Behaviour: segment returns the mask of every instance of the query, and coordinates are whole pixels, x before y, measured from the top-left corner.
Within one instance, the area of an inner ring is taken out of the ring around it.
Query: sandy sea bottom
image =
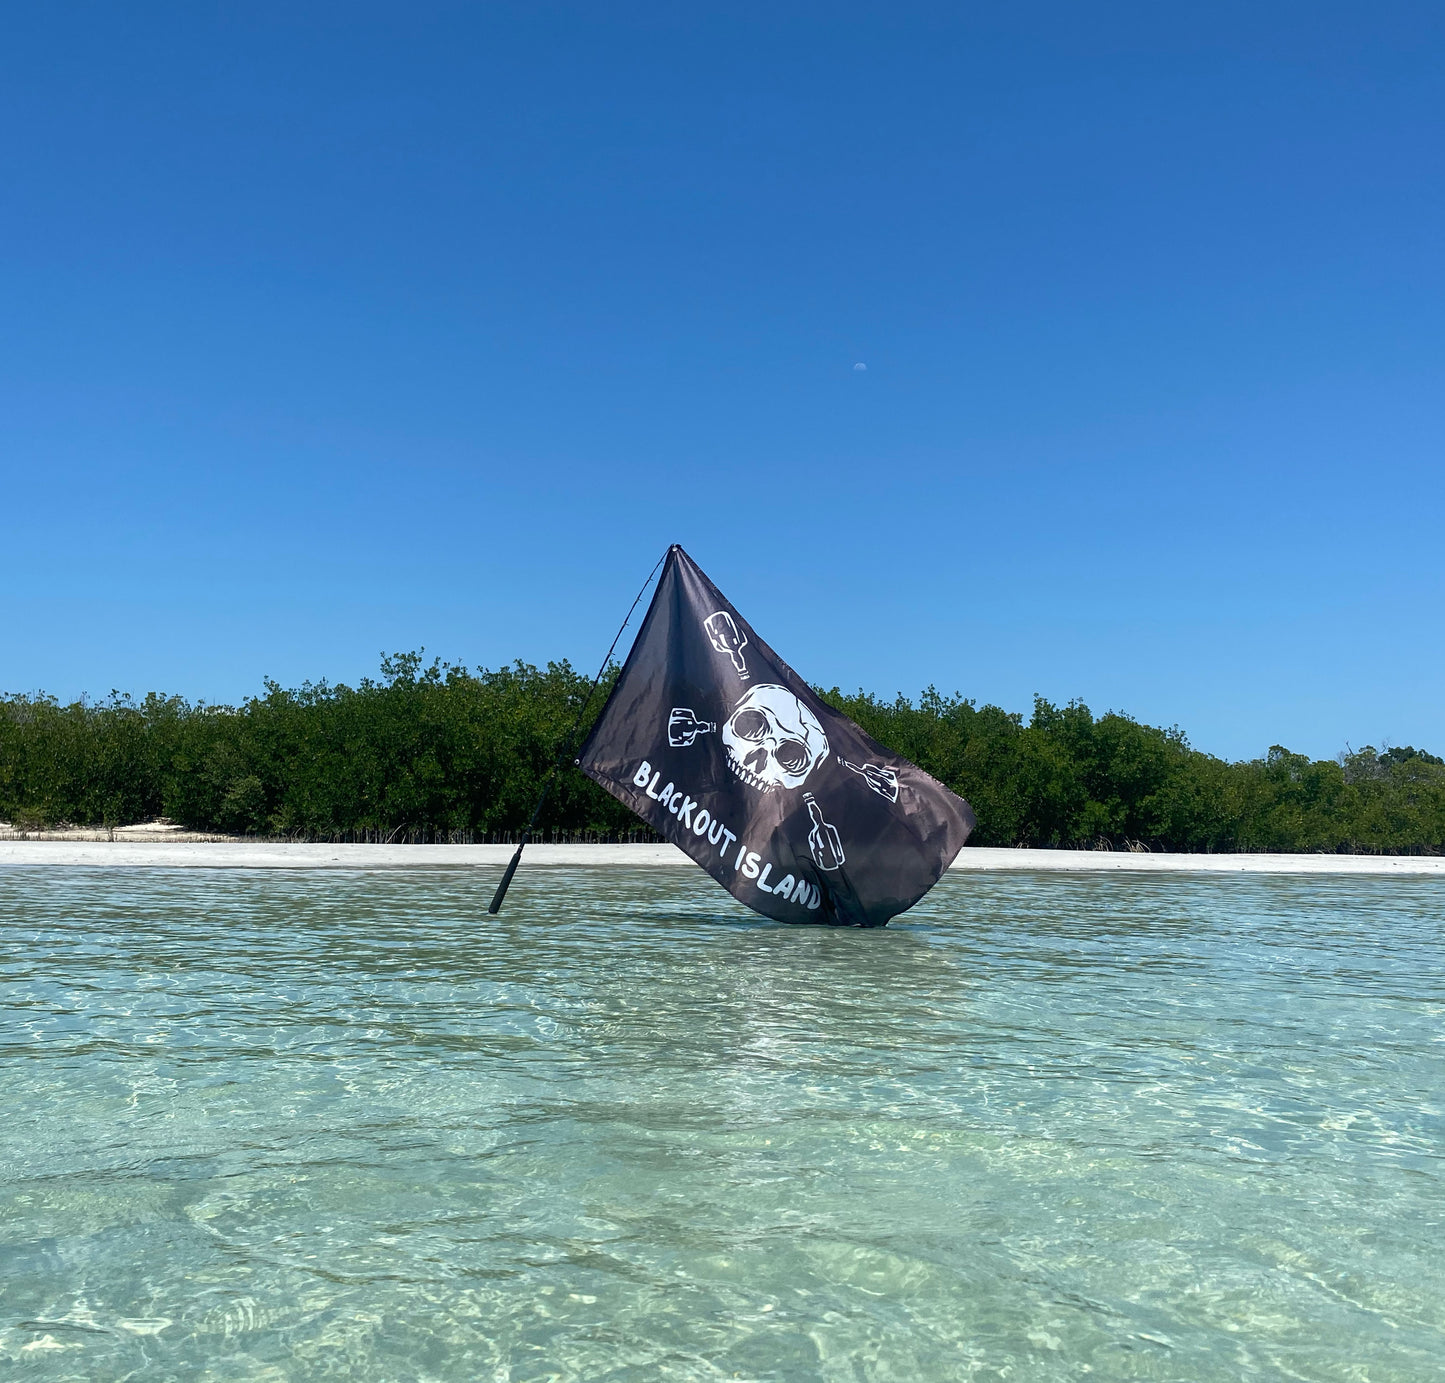
[[[748,915],[698,872],[525,870],[501,920],[485,917],[486,883],[472,870],[347,873],[12,868],[0,874],[0,1373],[24,1379],[690,1380],[1439,1379],[1445,1347],[1445,889],[1437,879],[985,874],[949,876],[918,909],[882,934],[784,928]]]

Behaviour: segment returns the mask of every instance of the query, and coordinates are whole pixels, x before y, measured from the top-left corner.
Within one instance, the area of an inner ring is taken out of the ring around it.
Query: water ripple
[[[1191,1379],[1426,1380],[1445,1356],[1445,894],[1429,878],[954,875],[884,934],[787,929],[737,909],[702,876],[669,871],[525,870],[500,920],[485,916],[486,880],[468,870],[350,873],[0,870],[0,1360],[34,1378],[653,1380]]]

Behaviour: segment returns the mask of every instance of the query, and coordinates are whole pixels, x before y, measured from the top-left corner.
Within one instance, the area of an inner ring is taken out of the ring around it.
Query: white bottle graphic
[[[668,743],[673,747],[686,747],[691,745],[698,735],[717,731],[717,723],[700,721],[690,707],[673,707],[670,713],[668,725]]]
[[[718,652],[728,654],[741,680],[748,680],[749,674],[741,651],[747,644],[747,638],[739,629],[731,614],[726,611],[716,611],[704,621],[704,629],[713,648]]]
[[[804,793],[804,799],[813,824],[809,834],[809,846],[815,862],[820,869],[830,872],[839,869],[846,860],[836,828],[825,820],[821,808],[812,793]]]
[[[892,802],[897,802],[899,793],[899,780],[895,770],[883,766],[870,764],[858,765],[839,759],[841,766],[862,776],[870,789]]]

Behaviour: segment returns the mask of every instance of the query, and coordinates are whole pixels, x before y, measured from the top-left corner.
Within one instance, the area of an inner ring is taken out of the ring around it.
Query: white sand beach
[[[505,844],[451,845],[306,844],[194,839],[126,839],[119,829],[115,839],[0,839],[0,866],[122,868],[324,869],[375,870],[467,867],[501,869],[515,848]],[[1075,850],[964,848],[952,866],[954,871],[1020,871],[1053,872],[1107,871],[1373,875],[1445,875],[1445,856],[1302,855],[1298,854],[1176,854]],[[529,846],[524,857],[527,867],[689,867],[693,862],[678,849],[667,844],[533,845]]]

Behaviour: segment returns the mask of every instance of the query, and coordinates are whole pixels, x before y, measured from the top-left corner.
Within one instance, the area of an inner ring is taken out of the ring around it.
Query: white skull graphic
[[[776,684],[761,684],[750,689],[739,702],[720,733],[730,767],[747,785],[768,793],[777,788],[795,789],[804,783],[814,767],[828,756],[829,748],[822,726],[812,712],[790,691]]]

